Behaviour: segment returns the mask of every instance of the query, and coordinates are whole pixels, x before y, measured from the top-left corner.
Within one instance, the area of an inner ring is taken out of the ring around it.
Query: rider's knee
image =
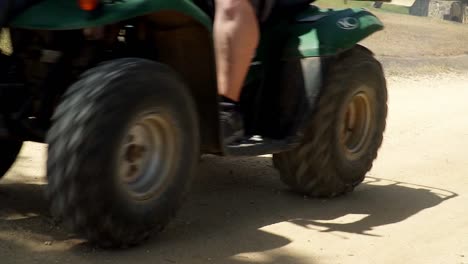
[[[251,8],[250,4],[251,6],[250,0],[215,0],[216,11],[216,15],[223,16],[225,19],[229,20],[233,20],[237,17],[244,12],[245,12],[246,8]]]

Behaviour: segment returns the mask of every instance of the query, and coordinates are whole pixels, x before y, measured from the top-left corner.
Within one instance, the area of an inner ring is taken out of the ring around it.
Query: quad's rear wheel
[[[140,59],[122,59],[104,64],[87,72],[66,93],[54,116],[54,123],[48,134],[49,154],[47,165],[49,182],[48,191],[53,214],[63,220],[65,224],[94,243],[104,247],[124,247],[136,244],[147,238],[151,232],[161,230],[168,222],[179,206],[191,182],[199,156],[199,129],[197,112],[188,90],[179,77],[169,67],[149,61]]]
[[[330,67],[326,74],[317,110],[307,123],[303,140],[299,146],[293,150],[273,155],[274,166],[279,170],[282,181],[296,191],[310,196],[323,197],[333,197],[351,191],[364,180],[366,173],[370,170],[380,148],[386,123],[387,107],[387,94],[385,77],[381,65],[366,48],[358,46],[341,55]]]
[[[22,141],[10,140],[0,140],[0,177],[1,179],[4,175],[9,169],[15,161],[19,152],[20,152],[22,145]]]

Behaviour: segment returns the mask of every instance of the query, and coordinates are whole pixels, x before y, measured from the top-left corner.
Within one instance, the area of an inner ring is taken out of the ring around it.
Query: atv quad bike
[[[279,0],[271,18],[263,25],[261,43],[245,84],[241,100],[246,130],[245,139],[225,146],[220,127],[212,35],[212,20],[210,14],[189,0],[153,0],[89,1],[44,0],[15,17],[9,26],[13,52],[0,59],[2,155],[1,174],[11,165],[23,141],[28,140],[48,143],[48,193],[53,213],[79,234],[104,247],[119,247],[137,244],[166,225],[187,193],[201,154],[213,154],[231,156],[254,156],[273,153],[273,162],[285,184],[299,193],[317,197],[332,197],[352,191],[362,181],[372,165],[382,141],[387,111],[386,83],[381,66],[371,52],[356,43],[384,27],[373,14],[361,9],[323,10],[311,5],[311,0]]]

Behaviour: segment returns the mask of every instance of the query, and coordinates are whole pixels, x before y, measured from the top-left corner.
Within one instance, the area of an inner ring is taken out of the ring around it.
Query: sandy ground
[[[380,154],[365,183],[358,187],[354,193],[332,200],[307,199],[291,193],[282,185],[269,157],[261,157],[240,159],[203,158],[192,193],[176,218],[163,233],[139,247],[121,251],[106,251],[95,249],[52,223],[43,197],[45,145],[27,143],[15,165],[0,183],[0,264],[27,263],[100,263],[223,263],[333,264],[342,263],[413,263],[468,264],[468,160],[464,151],[468,148],[468,123],[466,119],[468,91],[468,72],[463,71],[465,46],[459,40],[438,54],[423,53],[403,41],[417,42],[411,36],[398,38],[384,32],[364,43],[374,50],[384,62],[389,76],[389,110],[388,127]],[[395,24],[386,30],[400,32],[411,31],[402,25],[397,30],[399,19],[385,14],[383,18]],[[395,58],[397,47],[408,54],[409,58]],[[458,71],[450,71],[451,61],[458,61]],[[438,45],[443,39],[426,37]],[[428,26],[427,30],[435,34],[439,31]],[[448,29],[460,33],[466,29]],[[426,28],[426,24],[421,22],[418,27]],[[430,50],[422,41],[420,46]],[[415,64],[419,70],[410,71]],[[394,47],[399,38],[402,44]],[[420,57],[429,57],[429,62]],[[432,66],[423,65],[432,62]]]
[[[390,110],[384,144],[374,168],[369,174],[366,182],[352,194],[333,200],[309,200],[291,193],[282,185],[269,157],[238,159],[204,158],[194,187],[187,202],[168,229],[142,246],[124,251],[108,251],[96,250],[52,224],[47,212],[47,206],[41,195],[44,172],[43,166],[45,145],[27,144],[14,167],[0,184],[0,263],[241,263],[399,263],[446,263],[455,264],[468,263],[468,176],[468,160],[464,151],[468,148],[468,123],[466,119],[468,91],[468,75],[445,75],[429,77],[389,77]]]
[[[362,42],[366,45],[370,46],[378,55],[398,57],[417,57],[448,56],[468,54],[468,25],[453,22],[436,20],[425,17],[420,17],[379,12],[375,13],[383,22],[385,26],[385,30],[379,32]]]

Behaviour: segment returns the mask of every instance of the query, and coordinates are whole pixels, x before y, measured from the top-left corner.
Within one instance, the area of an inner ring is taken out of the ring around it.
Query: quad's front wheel
[[[47,163],[49,184],[48,189],[53,214],[63,220],[65,224],[94,243],[104,247],[121,247],[139,243],[153,231],[159,231],[166,225],[177,209],[189,186],[199,157],[199,128],[197,112],[188,90],[179,77],[166,66],[142,59],[122,59],[104,64],[87,72],[66,93],[54,116],[54,123],[48,134],[49,154]]]
[[[319,197],[332,197],[351,191],[364,180],[366,174],[371,168],[374,160],[381,145],[386,122],[387,108],[387,94],[385,77],[380,64],[369,51],[362,47],[358,46],[341,55],[327,71],[317,110],[308,122],[302,143],[295,149],[274,155],[273,159],[275,167],[279,170],[282,180],[294,190],[307,195]]]

